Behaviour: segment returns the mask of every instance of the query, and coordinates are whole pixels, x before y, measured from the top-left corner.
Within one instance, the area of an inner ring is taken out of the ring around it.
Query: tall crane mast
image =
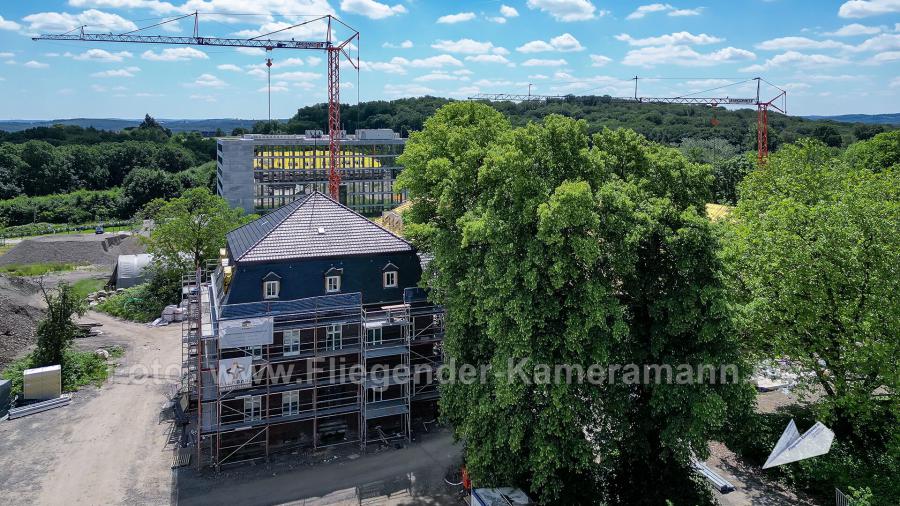
[[[751,98],[727,97],[700,97],[690,94],[673,97],[648,97],[638,96],[637,87],[638,77],[634,76],[635,88],[634,97],[611,97],[612,100],[628,102],[645,103],[655,103],[701,105],[716,107],[720,105],[751,105],[757,107],[757,129],[758,161],[760,165],[765,165],[768,158],[768,109],[773,109],[786,115],[786,91],[773,85],[761,77],[752,78],[757,82],[756,96]],[[468,100],[509,101],[540,101],[566,99],[574,96],[520,94],[479,94],[471,96]],[[769,100],[761,100],[761,82],[765,82],[779,90],[778,94]],[[747,81],[717,87],[716,89],[743,83]]]
[[[326,51],[327,57],[328,133],[329,137],[329,192],[334,199],[338,201],[341,177],[338,165],[342,163],[340,149],[341,133],[340,106],[340,65],[343,55],[355,69],[359,71],[359,59],[354,60],[347,51],[354,40],[359,43],[359,32],[332,15],[326,15],[251,38],[234,38],[204,37],[199,34],[199,13],[195,12],[121,34],[85,32],[85,26],[81,26],[62,34],[43,34],[32,39],[39,40],[98,42],[205,46],[243,47],[260,48],[269,51],[276,49],[297,49]],[[324,40],[312,41],[303,41],[272,39],[272,35],[323,20],[327,23],[327,29]],[[190,17],[194,18],[192,36],[145,35],[139,32]],[[335,27],[339,24],[351,31],[351,36],[341,41],[332,40],[333,22]]]

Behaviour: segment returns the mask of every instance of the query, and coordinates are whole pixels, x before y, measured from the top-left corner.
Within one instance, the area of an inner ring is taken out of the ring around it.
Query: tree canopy
[[[424,282],[432,288],[432,297],[447,308],[446,354],[455,364],[490,365],[495,373],[473,384],[458,382],[442,386],[441,412],[466,444],[467,464],[477,485],[519,484],[550,504],[605,500],[615,503],[650,502],[691,495],[689,457],[707,453],[706,440],[729,423],[728,415],[746,409],[748,396],[741,379],[746,373],[726,308],[715,234],[702,214],[711,182],[709,167],[688,161],[675,149],[654,144],[630,130],[604,130],[591,137],[585,122],[552,115],[537,123],[514,129],[502,114],[481,103],[457,103],[441,108],[409,142],[400,160],[405,168],[397,183],[408,190],[414,203],[407,214],[407,233],[434,256]],[[528,381],[508,373],[509,364],[524,360],[525,377],[537,379],[544,366],[577,365],[586,370],[595,364],[611,372],[629,363],[642,372],[655,365],[735,364],[735,382],[722,384],[612,381],[600,386],[580,382]]]

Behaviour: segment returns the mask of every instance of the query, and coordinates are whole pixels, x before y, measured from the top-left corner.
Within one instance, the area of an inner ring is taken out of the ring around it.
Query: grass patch
[[[86,385],[101,386],[109,377],[112,371],[113,365],[89,351],[77,351],[70,349],[65,352],[65,366],[62,372],[62,387],[64,392],[72,392]],[[0,376],[11,381],[11,392],[13,396],[23,393],[23,374],[26,369],[37,367],[31,354],[10,363]],[[121,347],[115,346],[107,349],[110,354],[110,358],[119,358],[125,353]]]
[[[103,289],[107,282],[105,279],[82,279],[72,283],[72,290],[78,297],[82,299],[86,298],[89,294]]]
[[[0,266],[0,273],[5,273],[14,276],[24,277],[27,276],[40,276],[52,272],[58,272],[74,270],[79,265],[70,263],[60,263],[53,262],[49,263],[19,264],[12,264]]]
[[[152,295],[149,290],[148,284],[144,283],[126,289],[122,292],[112,296],[94,307],[94,309],[123,319],[138,322],[147,322],[158,318],[165,305]]]

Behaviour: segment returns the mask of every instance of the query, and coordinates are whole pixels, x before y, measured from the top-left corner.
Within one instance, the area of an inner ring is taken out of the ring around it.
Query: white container
[[[60,365],[54,365],[40,368],[26,369],[24,372],[24,398],[27,400],[41,401],[59,398],[62,392],[61,387],[61,369]]]

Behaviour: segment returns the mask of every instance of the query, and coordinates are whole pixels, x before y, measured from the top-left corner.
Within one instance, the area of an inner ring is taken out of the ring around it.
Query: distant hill
[[[805,116],[805,118],[813,120],[829,120],[841,122],[894,125],[900,125],[900,113],[889,113],[887,114],[851,114],[831,116],[825,116],[815,115]]]
[[[14,132],[37,127],[49,127],[57,124],[78,126],[84,128],[92,127],[99,130],[120,131],[126,128],[138,126],[143,119],[90,118],[73,118],[71,119],[37,120],[0,120],[0,130]],[[229,134],[234,128],[252,129],[257,120],[250,120],[226,118],[222,119],[201,119],[197,120],[181,119],[157,119],[161,125],[175,132],[189,131],[208,132],[215,132],[218,128]]]

